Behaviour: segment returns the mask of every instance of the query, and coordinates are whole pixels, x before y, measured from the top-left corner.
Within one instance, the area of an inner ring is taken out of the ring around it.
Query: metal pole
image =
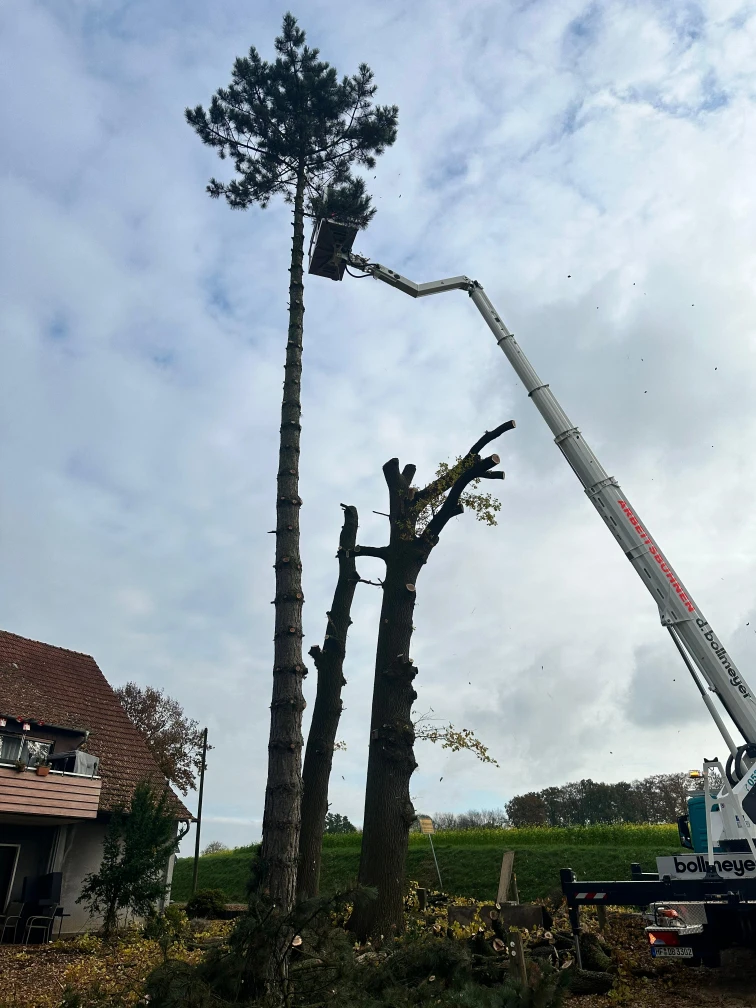
[[[712,826],[711,811],[712,800],[709,777],[709,760],[704,760],[703,768],[706,821],[708,852],[708,860],[706,873],[706,877],[718,878],[714,863],[714,842],[712,832]]]
[[[428,834],[431,848],[436,868],[439,881],[440,890],[443,891],[443,886],[441,878],[440,871],[433,843],[431,834]]]
[[[200,852],[200,841],[204,780],[206,765],[206,759],[208,730],[206,726],[203,732],[202,765],[201,763],[196,829],[195,849],[191,893],[193,896],[196,890],[198,873],[198,863]]]
[[[695,670],[679,638],[676,628],[667,626],[669,633],[693,680],[699,691],[704,702],[728,747],[733,756],[737,755],[737,747],[726,727],[714,703],[705,687],[701,683]]]

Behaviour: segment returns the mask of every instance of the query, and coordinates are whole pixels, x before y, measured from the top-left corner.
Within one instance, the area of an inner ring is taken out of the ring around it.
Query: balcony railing
[[[37,775],[34,770],[20,770],[0,765],[0,815],[11,813],[23,815],[46,816],[74,819],[96,819],[102,782],[101,778],[53,771],[44,776]]]

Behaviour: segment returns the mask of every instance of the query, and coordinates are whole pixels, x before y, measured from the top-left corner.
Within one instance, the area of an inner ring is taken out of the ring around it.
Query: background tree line
[[[695,786],[686,772],[654,775],[630,782],[604,783],[586,779],[515,796],[502,809],[470,810],[464,813],[437,813],[432,817],[438,830],[462,830],[474,828],[498,828],[536,826],[568,826],[613,823],[659,824],[672,823],[687,810],[686,801]]]
[[[436,813],[433,817],[434,823],[437,830],[463,830],[477,828],[507,828],[510,824],[506,811],[501,808],[486,810],[469,810],[463,813]]]
[[[671,823],[686,811],[686,800],[691,792],[691,782],[687,773],[658,774],[630,782],[604,783],[586,779],[516,796],[506,804],[507,815],[511,826],[545,825],[554,826],[588,825],[599,823]]]

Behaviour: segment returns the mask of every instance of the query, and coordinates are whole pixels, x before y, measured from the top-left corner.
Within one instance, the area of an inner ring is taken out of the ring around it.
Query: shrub
[[[173,946],[185,942],[189,934],[189,925],[187,914],[178,907],[169,905],[162,913],[153,913],[147,919],[143,931],[143,937],[156,941],[160,947],[165,960],[167,959]]]
[[[197,891],[186,904],[185,911],[189,918],[202,918],[211,919],[220,917],[224,913],[227,900],[224,892],[218,888],[205,888]]]

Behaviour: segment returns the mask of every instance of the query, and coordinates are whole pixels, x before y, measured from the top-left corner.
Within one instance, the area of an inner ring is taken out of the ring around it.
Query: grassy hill
[[[433,836],[444,888],[448,893],[492,901],[496,896],[502,853],[510,848],[516,850],[515,869],[521,900],[529,900],[547,895],[559,886],[559,869],[566,867],[574,869],[579,878],[596,881],[630,879],[630,863],[638,861],[646,872],[656,870],[656,856],[670,855],[680,851],[676,826],[611,825],[584,827],[471,830],[441,832]],[[197,886],[221,888],[231,901],[244,901],[252,854],[250,847],[200,857]],[[321,891],[331,892],[346,888],[355,881],[358,867],[361,833],[324,836],[321,878]],[[407,877],[433,889],[439,887],[427,836],[412,833],[410,837],[407,865]],[[189,897],[193,858],[177,859],[171,899],[181,902]]]

